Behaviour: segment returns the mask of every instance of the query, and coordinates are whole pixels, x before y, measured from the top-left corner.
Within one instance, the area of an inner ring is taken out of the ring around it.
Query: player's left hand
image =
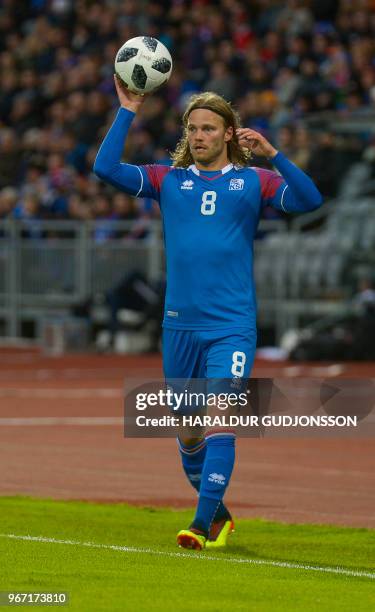
[[[278,151],[273,147],[263,135],[249,128],[238,128],[236,132],[237,134],[240,146],[249,149],[251,153],[257,156],[264,156],[268,158],[272,158],[276,155]]]

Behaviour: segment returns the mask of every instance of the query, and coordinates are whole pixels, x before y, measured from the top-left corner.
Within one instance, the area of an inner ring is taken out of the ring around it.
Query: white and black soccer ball
[[[167,48],[159,41],[153,37],[145,36],[141,36],[130,39],[118,50],[115,61],[115,70],[116,74],[130,91],[139,94],[149,93],[158,88],[168,81],[172,71],[172,58]]]

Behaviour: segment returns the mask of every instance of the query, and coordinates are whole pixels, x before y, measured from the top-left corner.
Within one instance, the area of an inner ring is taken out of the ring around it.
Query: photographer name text
[[[228,415],[213,416],[205,415],[193,415],[173,416],[165,415],[161,417],[147,417],[143,415],[136,416],[136,425],[139,427],[160,427],[164,428],[175,427],[255,427],[279,427],[283,428],[288,427],[357,427],[357,416],[331,415],[265,415],[260,417],[255,415],[246,415],[242,416]]]

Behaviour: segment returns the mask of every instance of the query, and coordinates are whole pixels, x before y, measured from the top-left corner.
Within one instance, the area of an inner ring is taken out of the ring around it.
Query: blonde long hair
[[[239,115],[225,99],[219,95],[213,92],[203,92],[205,93],[194,94],[190,99],[183,116],[183,134],[174,151],[171,156],[174,167],[187,167],[194,163],[190,150],[188,142],[187,131],[188,120],[191,112],[196,109],[207,109],[217,114],[223,118],[225,130],[229,127],[233,127],[233,135],[231,139],[227,144],[228,157],[231,163],[238,166],[246,166],[250,157],[250,153],[239,145],[236,129],[241,127]]]

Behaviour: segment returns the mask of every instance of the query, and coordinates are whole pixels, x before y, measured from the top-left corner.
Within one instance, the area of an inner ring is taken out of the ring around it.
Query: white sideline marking
[[[301,366],[289,366],[282,368],[282,374],[286,377],[295,377],[301,375],[303,371]]]
[[[0,397],[31,399],[51,399],[60,398],[64,399],[107,398],[120,398],[124,396],[123,390],[114,388],[73,388],[69,389],[61,388],[26,388],[22,389],[12,388],[2,388],[0,391]]]
[[[86,379],[104,380],[120,378],[123,379],[125,375],[124,368],[115,367],[110,369],[96,368],[71,368],[63,369],[58,367],[54,368],[39,368],[27,370],[12,369],[0,370],[0,380],[4,380],[8,381],[10,377],[17,376],[17,381],[22,380],[42,380],[55,379],[60,380],[75,379],[79,380]],[[126,371],[129,376],[132,375],[136,378],[140,376],[139,369],[127,367]],[[155,368],[143,368],[142,372],[149,371],[155,372]],[[158,374],[151,375],[161,377],[162,373],[158,370]]]
[[[280,368],[280,375],[275,370],[274,379],[281,376],[290,377],[295,377],[299,376],[307,378],[308,377],[315,377],[319,378],[322,377],[326,378],[339,376],[339,375],[344,373],[346,369],[345,365],[337,364],[330,364],[332,365],[320,366],[309,366],[303,365],[287,366]]]
[[[26,535],[4,534],[0,533],[0,537],[10,539],[36,542],[68,545],[92,548],[113,550],[122,552],[150,554],[176,558],[185,558],[197,560],[222,561],[229,563],[233,563],[270,566],[291,569],[296,569],[336,574],[354,577],[362,577],[375,579],[375,573],[354,570],[350,570],[338,567],[324,567],[285,562],[260,559],[247,559],[231,557],[221,557],[209,556],[204,553],[198,555],[179,552],[160,551],[152,549],[131,547],[114,545],[101,544],[90,542],[83,542],[71,540],[64,540]]]
[[[124,422],[122,417],[23,417],[5,417],[0,419],[0,427],[17,426],[57,426],[61,425],[70,426],[104,426],[123,425]]]
[[[310,368],[310,375],[314,377],[335,377],[345,372],[345,366],[338,364],[333,364],[328,366],[314,366]]]

